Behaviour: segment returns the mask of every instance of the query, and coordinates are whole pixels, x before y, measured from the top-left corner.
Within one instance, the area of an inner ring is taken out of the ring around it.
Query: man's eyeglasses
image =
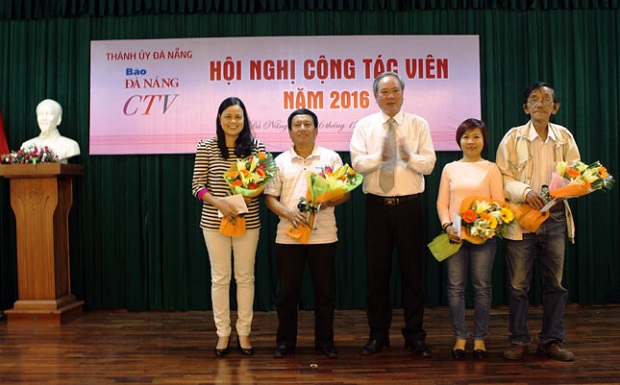
[[[547,107],[552,105],[554,104],[554,100],[551,98],[546,98],[540,99],[532,98],[527,100],[527,103],[532,106],[539,104],[537,103],[541,103],[544,104],[542,105]]]

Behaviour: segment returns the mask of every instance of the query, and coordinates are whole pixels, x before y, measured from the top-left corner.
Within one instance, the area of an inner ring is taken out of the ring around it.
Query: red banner
[[[0,154],[6,154],[10,153],[10,151],[4,127],[1,110],[0,113]]]

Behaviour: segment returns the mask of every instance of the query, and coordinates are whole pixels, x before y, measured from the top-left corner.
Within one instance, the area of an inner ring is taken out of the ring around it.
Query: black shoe
[[[406,345],[411,351],[414,355],[416,355],[426,357],[431,357],[432,354],[430,348],[426,345],[424,341],[413,341],[415,342],[411,343],[409,347]]]
[[[487,352],[484,350],[479,349],[475,349],[472,354],[475,359],[479,360],[487,358]]]
[[[381,339],[371,338],[362,348],[360,351],[360,354],[365,355],[372,355],[390,347],[389,339]]]
[[[328,358],[335,358],[339,355],[338,354],[336,347],[333,345],[329,345],[321,347],[316,347],[315,350],[319,352]]]
[[[274,352],[273,356],[276,358],[281,358],[289,356],[292,352],[293,348],[287,345],[282,344],[277,346],[275,351]]]
[[[457,359],[461,359],[465,358],[465,351],[462,349],[454,349],[453,348],[452,353],[453,358]]]
[[[253,347],[247,348],[243,348],[240,343],[239,339],[237,339],[237,347],[240,352],[244,355],[250,356],[254,354],[254,349]]]
[[[217,357],[222,357],[228,354],[230,345],[230,338],[229,338],[227,346],[223,349],[214,348],[214,352]]]

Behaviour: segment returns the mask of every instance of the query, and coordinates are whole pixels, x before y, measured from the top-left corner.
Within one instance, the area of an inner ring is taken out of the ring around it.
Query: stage
[[[339,358],[328,359],[315,352],[313,345],[313,312],[301,312],[298,345],[294,355],[279,360],[272,356],[277,317],[275,312],[257,312],[254,319],[252,339],[256,351],[254,356],[245,357],[234,348],[224,359],[215,358],[213,351],[216,339],[211,312],[159,312],[87,311],[77,319],[57,327],[8,327],[5,316],[0,322],[0,384],[328,384],[419,385],[478,384],[620,384],[620,305],[586,306],[570,305],[567,310],[565,320],[567,332],[566,347],[575,353],[577,359],[571,363],[564,363],[537,356],[535,343],[530,346],[530,354],[522,361],[509,361],[501,358],[502,351],[507,347],[508,311],[506,307],[493,308],[490,335],[486,342],[490,357],[483,361],[474,360],[470,353],[464,360],[455,361],[451,355],[452,340],[447,307],[428,309],[425,318],[427,341],[433,352],[432,358],[416,357],[404,349],[400,329],[402,325],[402,309],[395,310],[390,349],[371,356],[362,356],[357,352],[367,339],[368,330],[364,310],[336,311],[335,336]],[[531,307],[529,328],[535,334],[540,328],[541,307]],[[231,348],[236,345],[236,337],[232,338]]]

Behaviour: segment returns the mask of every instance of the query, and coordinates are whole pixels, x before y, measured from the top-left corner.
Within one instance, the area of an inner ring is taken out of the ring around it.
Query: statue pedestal
[[[83,174],[83,166],[75,164],[47,163],[37,164],[18,164],[0,165],[0,176],[10,179],[10,194],[11,204],[16,220],[17,261],[19,298],[12,309],[6,311],[8,326],[31,325],[59,325],[77,317],[82,313],[83,301],[77,301],[70,288],[70,267],[68,225],[68,216],[73,200],[72,178]]]

